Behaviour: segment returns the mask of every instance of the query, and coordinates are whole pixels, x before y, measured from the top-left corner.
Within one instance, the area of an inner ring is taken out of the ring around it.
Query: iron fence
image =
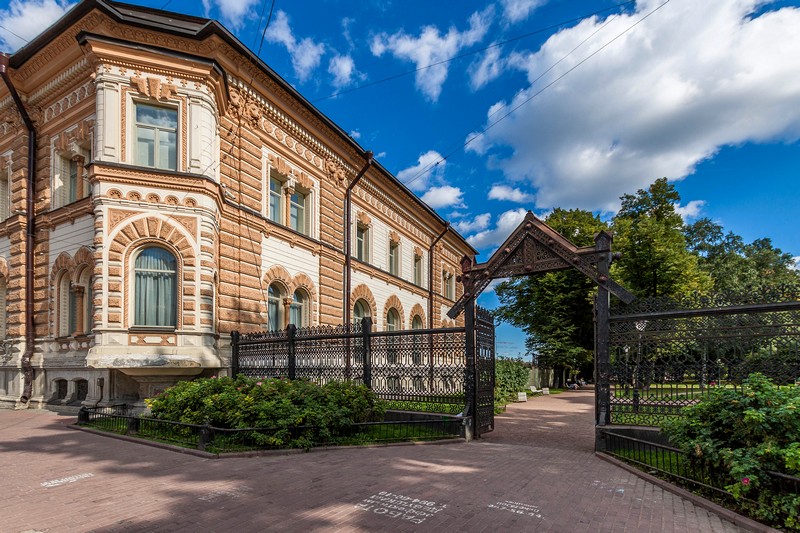
[[[436,440],[465,437],[465,426],[470,424],[470,418],[442,415],[410,416],[399,413],[387,412],[387,420],[375,422],[355,423],[333,432],[319,426],[297,426],[281,428],[240,428],[234,429],[184,423],[130,415],[103,408],[81,408],[77,424],[105,431],[215,453],[225,453],[260,450],[285,449],[295,447],[310,448],[314,447]]]
[[[668,479],[680,485],[709,494],[714,494],[731,500],[734,496],[725,488],[737,482],[728,471],[710,469],[700,461],[694,460],[681,450],[670,445],[661,434],[653,431],[647,432],[637,432],[638,438],[622,432],[626,430],[601,430],[599,451],[636,466],[641,469]],[[778,494],[794,495],[800,492],[800,478],[779,472],[768,471],[762,485],[761,490],[769,490]],[[757,503],[751,500],[744,500],[752,505]]]
[[[461,412],[465,405],[465,377],[469,360],[465,354],[466,328],[444,328],[429,330],[388,331],[378,332],[372,331],[371,319],[367,317],[361,323],[349,326],[298,328],[290,325],[286,330],[251,334],[232,333],[232,363],[234,375],[242,374],[251,377],[283,377],[291,379],[304,378],[322,384],[333,381],[348,380],[368,386],[382,399],[392,402],[393,407],[414,410],[424,410],[432,405],[440,406],[443,412],[454,413]]]
[[[610,371],[608,376],[610,391],[610,417],[605,423],[658,426],[671,416],[679,415],[683,407],[696,403],[717,387],[738,389],[750,373],[761,372],[780,385],[793,385],[800,382],[800,295],[791,291],[773,291],[688,297],[683,299],[654,298],[639,300],[630,305],[615,307],[609,317],[610,329],[609,337]]]

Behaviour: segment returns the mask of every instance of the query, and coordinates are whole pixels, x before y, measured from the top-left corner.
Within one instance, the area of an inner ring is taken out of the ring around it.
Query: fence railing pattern
[[[448,406],[447,412],[460,412],[465,404],[465,377],[468,361],[465,355],[465,328],[444,328],[429,330],[388,331],[378,332],[372,331],[371,318],[364,318],[362,323],[349,326],[305,328],[298,329],[291,325],[286,330],[243,335],[232,333],[233,372],[251,377],[268,377],[305,378],[321,384],[333,381],[349,380],[367,385],[382,399],[400,403],[424,402]]]
[[[640,300],[629,306],[613,308],[610,318],[610,424],[659,425],[668,417],[678,415],[683,407],[696,403],[716,387],[738,388],[746,377],[753,372],[762,372],[777,384],[786,385],[800,382],[800,300],[796,295],[772,290],[768,293],[688,298],[681,300],[659,298]],[[773,300],[777,293],[783,301]]]
[[[668,444],[659,433],[655,438],[637,438],[614,430],[601,430],[600,451],[652,473],[656,472],[660,476],[691,489],[698,489],[704,492],[727,498],[733,498],[725,487],[735,482],[728,472],[715,471],[703,466],[700,462],[691,460],[683,451]],[[775,493],[791,495],[800,493],[800,478],[778,472],[767,472],[767,479],[763,480],[763,490],[770,490]]]

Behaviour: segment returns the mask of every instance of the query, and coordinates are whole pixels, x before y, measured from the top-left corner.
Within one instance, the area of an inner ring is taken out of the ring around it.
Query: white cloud
[[[396,58],[413,62],[417,68],[422,68],[447,59],[455,55],[464,48],[481,41],[487,33],[493,19],[494,7],[490,6],[483,11],[473,13],[469,20],[469,28],[460,33],[453,25],[443,36],[436,26],[424,26],[418,36],[413,36],[400,31],[391,35],[382,33],[373,37],[370,48],[373,55],[380,56],[388,51]],[[430,101],[437,101],[448,74],[448,63],[442,63],[416,72],[416,86]]]
[[[674,204],[675,211],[682,217],[684,221],[698,217],[706,203],[704,200],[692,200],[684,206],[678,204]]]
[[[794,266],[795,270],[800,270],[800,256],[795,256],[794,258],[793,256]]]
[[[350,135],[350,137],[356,140],[360,139],[361,138],[361,134],[360,132],[356,130],[352,130],[349,135]]]
[[[513,230],[517,228],[524,218],[527,212],[523,207],[518,209],[507,211],[501,214],[494,229],[488,229],[480,232],[467,238],[468,242],[477,249],[485,249],[491,247],[498,247],[510,235]]]
[[[446,162],[437,151],[431,150],[419,156],[417,165],[399,171],[396,176],[398,179],[412,190],[421,191],[428,188],[429,181],[435,181],[443,176]]]
[[[460,233],[464,234],[483,230],[487,228],[491,219],[491,213],[484,213],[474,217],[472,220],[462,220],[453,224],[453,227]]]
[[[485,156],[511,180],[525,180],[535,188],[538,208],[557,206],[616,211],[620,194],[647,187],[657,176],[677,180],[691,174],[698,163],[714,155],[721,147],[749,142],[796,141],[800,136],[800,63],[785,58],[800,57],[800,8],[786,7],[752,16],[766,4],[761,0],[739,0],[735,2],[698,2],[694,0],[674,0],[508,117],[468,147]],[[521,91],[508,102],[497,102],[487,114],[501,110],[487,125],[524,101],[659,5],[661,0],[640,0],[634,12],[614,16],[613,20],[593,18],[553,35],[537,53],[516,55],[514,65],[525,70],[530,83],[608,21],[608,25],[532,87]]]
[[[300,82],[306,81],[313,70],[321,64],[321,58],[325,51],[325,46],[320,43],[316,43],[310,38],[305,38],[298,42],[291,29],[288,17],[284,11],[279,10],[276,14],[265,35],[266,41],[282,44],[290,54],[294,71]]]
[[[440,187],[433,187],[424,194],[421,199],[432,208],[436,209],[444,207],[459,207],[463,205],[463,191],[459,188],[445,185]]]
[[[353,58],[349,55],[335,55],[329,62],[328,72],[334,76],[332,83],[333,87],[340,88],[345,87],[351,83],[356,72]]]
[[[54,0],[12,0],[5,9],[0,9],[0,20],[4,29],[0,27],[0,50],[10,53],[25,45],[27,41],[31,40],[57,20],[76,4],[72,3]]]
[[[533,195],[523,192],[517,188],[512,188],[506,185],[493,185],[489,192],[488,197],[489,199],[504,200],[520,203],[532,202],[534,199]]]
[[[238,30],[242,28],[249,18],[248,14],[254,6],[258,4],[258,0],[203,0],[206,15],[214,18],[218,18],[228,27],[233,30]],[[211,13],[212,7],[216,7],[219,15]]]
[[[546,0],[500,0],[503,7],[503,18],[509,23],[515,23],[527,19],[531,12],[546,2]]]
[[[498,46],[488,49],[480,60],[473,63],[469,69],[471,88],[475,90],[479,89],[491,81],[497,78],[503,72],[504,62],[500,56],[502,49]]]

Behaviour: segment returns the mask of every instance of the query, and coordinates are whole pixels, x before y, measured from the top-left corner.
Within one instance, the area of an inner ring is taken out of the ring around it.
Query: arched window
[[[412,358],[413,364],[418,365],[422,363],[422,349],[424,341],[421,335],[412,335]],[[420,315],[414,315],[411,326],[411,330],[418,330],[423,328],[423,323]]]
[[[400,318],[398,313],[396,309],[392,308],[387,312],[386,321],[386,331],[396,331],[400,329]]]
[[[72,321],[71,312],[74,301],[71,292],[71,279],[68,272],[64,271],[60,276],[57,284],[56,303],[57,301],[56,312],[56,337],[67,337],[74,331],[70,329]]]
[[[308,325],[308,318],[309,314],[308,309],[309,303],[309,299],[305,292],[300,290],[294,291],[292,302],[290,308],[290,323],[295,325],[297,327],[303,327]]]
[[[360,323],[362,319],[366,317],[371,316],[369,303],[362,299],[358,299],[355,304],[353,311],[353,319],[355,323]]]
[[[273,283],[268,288],[268,326],[270,331],[275,331],[284,329],[284,323],[283,302],[284,294],[281,288],[277,283]]]
[[[387,345],[387,362],[390,364],[394,364],[398,363],[398,352],[400,339],[397,337],[390,337],[386,339]],[[386,316],[386,331],[396,331],[400,329],[400,317],[396,309],[390,308]]]
[[[134,300],[134,326],[175,327],[177,314],[177,262],[174,256],[164,248],[156,247],[149,247],[142,250],[136,257],[134,267],[135,277]]]
[[[92,284],[91,269],[88,267],[82,269],[76,277],[76,281],[71,288],[70,295],[70,334],[84,335],[90,333],[93,325],[92,322],[93,317],[92,306]]]
[[[6,325],[7,321],[7,311],[6,307],[7,303],[7,286],[5,278],[0,277],[0,340],[5,339],[7,333],[7,329]]]

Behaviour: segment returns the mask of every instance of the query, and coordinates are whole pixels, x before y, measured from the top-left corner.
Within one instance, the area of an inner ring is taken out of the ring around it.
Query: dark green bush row
[[[256,379],[239,376],[235,378],[206,378],[180,382],[148,402],[154,418],[194,424],[208,424],[215,427],[231,429],[256,428],[275,428],[279,431],[258,434],[267,444],[279,446],[307,446],[310,440],[328,440],[347,433],[353,423],[382,420],[385,409],[383,402],[371,391],[364,386],[350,383],[332,382],[321,386],[305,380],[269,379]],[[314,426],[315,429],[302,434],[288,430],[298,426]]]
[[[663,428],[673,444],[683,450],[694,461],[702,464],[725,479],[726,488],[737,500],[739,504],[756,518],[794,530],[800,530],[800,495],[779,491],[767,472],[772,471],[800,477],[800,386],[776,386],[762,374],[753,374],[744,382],[742,390],[723,388],[715,389],[707,399],[685,409],[682,416],[668,422]]]
[[[503,406],[508,402],[516,400],[518,392],[524,391],[527,387],[529,376],[529,368],[525,366],[521,359],[497,359],[495,365],[495,402],[496,406]]]

